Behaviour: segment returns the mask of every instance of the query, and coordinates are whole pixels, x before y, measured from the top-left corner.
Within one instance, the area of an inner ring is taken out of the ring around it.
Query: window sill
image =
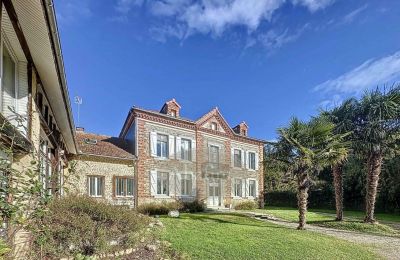
[[[112,198],[117,199],[132,199],[135,197],[133,196],[115,196]]]
[[[171,198],[171,196],[167,195],[158,194],[154,195],[154,198]]]

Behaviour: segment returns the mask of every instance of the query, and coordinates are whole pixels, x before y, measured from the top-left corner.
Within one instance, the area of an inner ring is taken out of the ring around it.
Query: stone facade
[[[166,108],[170,106],[181,107],[173,100],[165,103],[160,113],[137,108],[131,110],[119,137],[125,139],[134,146],[133,152],[137,157],[137,195],[138,204],[154,201],[177,200],[199,200],[211,207],[232,207],[241,200],[254,200],[263,206],[263,167],[262,163],[264,142],[247,136],[247,125],[241,123],[242,129],[246,129],[239,134],[233,131],[223,118],[218,109],[214,109],[195,122],[173,115],[169,115]],[[189,140],[191,144],[191,160],[182,159],[181,143],[183,139]],[[193,192],[189,195],[183,195],[185,187],[182,181],[187,175],[191,176]],[[240,149],[243,156],[240,168],[233,166],[233,155],[234,149]],[[154,144],[160,136],[169,140],[162,145],[168,146],[168,155],[160,154],[160,143]],[[241,196],[235,196],[233,182],[236,178],[242,180]],[[210,148],[211,146],[218,147],[218,163],[211,162]],[[250,152],[254,154],[253,169],[249,169],[248,162],[249,158],[244,156]],[[162,179],[168,178],[168,184],[164,186]],[[252,187],[250,192],[249,183],[250,179]]]
[[[106,200],[108,202],[115,205],[125,205],[133,208],[135,204],[135,200],[134,196],[128,197],[120,197],[115,195],[115,177],[122,177],[135,178],[134,161],[132,160],[111,158],[98,156],[82,155],[77,155],[72,158],[73,162],[75,162],[75,175],[77,176],[76,180],[70,188],[73,192],[85,195],[89,195],[88,186],[88,176],[101,176],[104,180],[103,194],[102,197],[96,197],[96,199]]]

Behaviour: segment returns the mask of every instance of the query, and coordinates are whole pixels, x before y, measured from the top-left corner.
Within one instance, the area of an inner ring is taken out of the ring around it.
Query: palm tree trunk
[[[343,164],[334,164],[332,168],[334,184],[335,194],[336,215],[336,220],[338,221],[342,221],[343,219]]]
[[[305,229],[306,221],[306,217],[308,201],[308,192],[310,185],[311,187],[311,182],[308,177],[308,174],[304,173],[298,177],[298,190],[297,197],[298,201],[299,219],[299,225],[297,229],[301,229],[299,230]]]
[[[364,222],[369,223],[376,223],[374,216],[375,205],[379,178],[381,171],[382,162],[383,158],[381,154],[373,154],[368,157],[367,163],[367,184],[366,189],[367,187],[366,200],[366,214]]]

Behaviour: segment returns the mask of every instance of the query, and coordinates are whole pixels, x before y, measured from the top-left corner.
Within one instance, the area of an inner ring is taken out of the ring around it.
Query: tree
[[[304,229],[306,222],[306,216],[308,200],[308,192],[313,182],[311,177],[321,169],[326,166],[331,162],[333,156],[339,152],[336,149],[339,143],[343,141],[342,135],[335,135],[334,132],[335,125],[324,118],[313,118],[310,122],[306,123],[302,122],[294,117],[290,122],[288,127],[278,129],[279,138],[275,146],[274,152],[271,152],[268,160],[273,161],[282,168],[283,172],[291,172],[297,181],[297,194],[299,214],[299,224],[298,229]]]
[[[343,173],[344,165],[346,161],[349,154],[349,147],[352,139],[351,135],[354,128],[355,127],[354,122],[355,113],[357,105],[357,100],[353,99],[348,99],[339,106],[336,107],[329,111],[323,111],[321,114],[322,117],[326,117],[330,121],[335,124],[334,133],[342,136],[343,142],[336,142],[333,150],[331,154],[330,161],[333,176],[333,180],[335,195],[336,221],[343,221]],[[332,153],[335,151],[337,153]]]
[[[368,223],[376,223],[374,214],[379,178],[382,168],[383,163],[385,158],[389,158],[399,153],[400,127],[400,87],[394,87],[388,91],[379,89],[379,88],[365,93],[361,99],[358,106],[357,111],[355,134],[355,152],[366,160],[367,175],[366,188],[366,215],[364,221]]]

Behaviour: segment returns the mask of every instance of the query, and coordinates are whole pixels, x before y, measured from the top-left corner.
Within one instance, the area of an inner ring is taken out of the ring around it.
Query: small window
[[[238,149],[234,149],[234,167],[240,167],[238,168],[242,167],[242,151]]]
[[[171,110],[170,114],[171,114],[172,117],[176,117],[177,115],[177,114],[176,110]]]
[[[181,139],[181,159],[191,161],[192,157],[191,151],[192,147],[191,140],[187,139]]]
[[[218,146],[214,146],[212,145],[208,148],[210,149],[209,152],[209,159],[210,163],[217,164],[219,163],[219,148]]]
[[[104,192],[104,177],[100,176],[89,176],[88,179],[88,190],[89,196],[94,197],[102,197]]]
[[[234,196],[238,197],[242,197],[242,180],[240,179],[234,179]]]
[[[96,145],[97,143],[97,139],[85,138],[84,141],[86,144]]]
[[[188,196],[192,195],[192,175],[190,174],[182,174],[181,177],[181,191],[182,195],[184,195]]]
[[[158,172],[157,175],[157,194],[160,195],[169,195],[169,173],[165,172]]]
[[[255,170],[256,169],[255,160],[256,156],[255,158],[255,153],[253,152],[249,152],[248,155],[248,161],[249,169]]]
[[[249,196],[254,197],[256,197],[256,181],[254,180],[249,180]]]
[[[168,156],[168,137],[167,135],[157,134],[157,156],[163,158],[167,158]]]
[[[133,197],[134,195],[134,180],[133,178],[125,177],[115,177],[114,185],[115,196],[118,197]]]
[[[211,124],[211,130],[215,130],[215,132],[218,128],[217,123],[213,122]]]

